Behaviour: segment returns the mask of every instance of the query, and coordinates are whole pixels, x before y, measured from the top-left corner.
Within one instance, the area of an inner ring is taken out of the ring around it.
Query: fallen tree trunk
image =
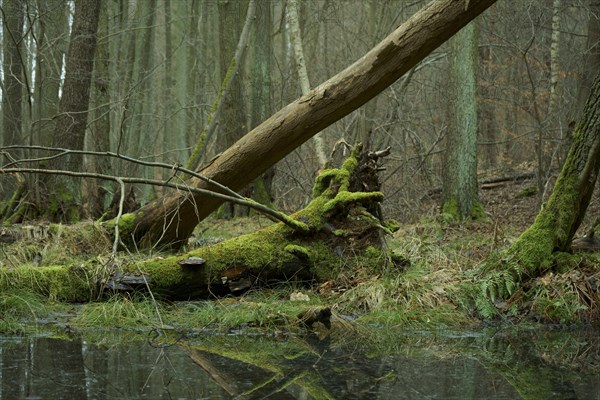
[[[124,267],[124,272],[110,278],[108,282],[114,282],[143,273],[152,291],[170,298],[195,298],[243,292],[251,287],[286,281],[307,282],[332,278],[351,265],[382,266],[388,262],[388,256],[382,247],[381,232],[389,232],[379,217],[379,204],[383,199],[377,174],[379,168],[378,160],[390,152],[361,152],[357,148],[341,167],[323,171],[316,179],[313,191],[313,198],[306,208],[290,216],[308,229],[294,229],[288,224],[278,223],[259,231],[210,246],[196,249],[182,255],[146,261],[140,264]]]
[[[388,87],[469,22],[497,0],[473,0],[467,1],[445,0],[435,0],[419,11],[364,56],[346,69],[279,111],[242,138],[199,171],[202,175],[238,191],[259,176],[270,167],[320,131],[358,108]],[[141,247],[180,247],[185,243],[197,224],[221,204],[222,200],[183,191],[179,191],[164,196],[125,218],[126,224],[120,229],[124,235]],[[198,179],[190,179],[189,186],[219,191],[211,185]]]
[[[358,266],[380,270],[391,261],[382,242],[382,234],[390,231],[380,219],[380,203],[383,198],[377,173],[381,170],[379,161],[389,153],[389,149],[377,152],[362,152],[359,145],[340,167],[324,170],[315,180],[312,201],[302,210],[288,218],[295,223],[278,223],[258,231],[207,247],[198,248],[181,255],[135,262],[117,267],[119,262],[98,263],[99,259],[75,262],[75,266],[15,266],[0,269],[0,293],[16,288],[31,290],[43,296],[66,301],[84,301],[97,298],[100,290],[149,290],[166,298],[176,299],[207,298],[212,296],[240,293],[250,288],[288,281],[309,282],[334,278],[343,270]],[[14,251],[29,247],[32,258],[39,249],[50,246],[63,253],[75,253],[96,254],[108,251],[111,243],[97,224],[81,224],[70,228],[54,225],[46,227],[39,238],[25,229],[0,231],[0,241],[14,245]],[[30,238],[29,242],[19,243],[20,238]],[[391,260],[403,263],[401,259]]]

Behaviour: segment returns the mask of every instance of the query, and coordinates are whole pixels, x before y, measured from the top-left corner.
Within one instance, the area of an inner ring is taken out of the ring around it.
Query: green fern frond
[[[492,302],[491,303],[487,297],[478,296],[475,300],[475,304],[478,312],[486,319],[491,319],[497,315],[497,311],[495,307]]]

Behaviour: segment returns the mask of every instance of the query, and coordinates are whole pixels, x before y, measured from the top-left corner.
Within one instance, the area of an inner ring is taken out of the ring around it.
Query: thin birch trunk
[[[297,0],[288,0],[287,5],[287,19],[289,26],[289,30],[290,40],[293,48],[297,71],[300,83],[301,89],[303,95],[307,94],[310,90],[310,83],[306,66],[302,41],[302,37],[299,22]],[[324,141],[322,137],[321,133],[316,133],[313,137],[318,162],[321,169],[325,167],[327,163],[327,158]]]

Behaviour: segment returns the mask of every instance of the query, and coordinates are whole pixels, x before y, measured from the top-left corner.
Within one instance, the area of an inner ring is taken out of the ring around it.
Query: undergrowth
[[[415,225],[404,227],[386,240],[387,246],[404,263],[392,264],[384,257],[376,258],[381,265],[375,268],[366,260],[350,265],[340,261],[338,277],[310,288],[291,283],[277,288],[253,290],[241,296],[206,300],[174,303],[152,299],[147,293],[131,296],[119,294],[100,301],[85,304],[68,322],[76,329],[93,330],[99,327],[148,332],[157,328],[181,332],[226,331],[241,329],[254,329],[262,332],[305,329],[299,316],[311,309],[327,308],[331,310],[333,322],[354,321],[348,324],[374,324],[379,326],[446,327],[478,323],[482,319],[505,319],[563,323],[584,322],[599,319],[600,256],[591,253],[580,255],[561,254],[556,257],[555,266],[542,276],[533,278],[521,274],[517,260],[508,260],[503,253],[514,237],[498,238],[494,225],[489,222],[466,223],[461,226],[430,219]],[[29,329],[23,321],[36,321],[53,307],[47,297],[21,291],[0,294],[0,332],[15,332]],[[35,244],[32,240],[20,249],[5,249],[2,263],[34,266],[31,259],[41,250],[45,251],[41,264],[59,257],[58,237],[64,236],[58,231]],[[196,236],[208,240],[229,230],[226,221],[201,227]],[[90,240],[80,237],[67,244],[73,247],[61,257],[66,257],[80,245],[85,252],[94,251]],[[261,220],[246,224],[246,229],[254,229],[268,221]],[[232,222],[238,234],[246,220]],[[300,301],[291,300],[291,294],[302,293]]]

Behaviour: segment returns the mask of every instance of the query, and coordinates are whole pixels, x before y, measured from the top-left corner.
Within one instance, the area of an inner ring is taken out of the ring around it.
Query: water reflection
[[[481,332],[385,332],[375,335],[371,332],[334,332],[323,340],[311,335],[304,338],[293,336],[278,339],[261,336],[227,335],[202,335],[162,347],[151,346],[147,341],[123,342],[109,346],[92,344],[82,339],[65,340],[44,337],[28,338],[2,338],[0,345],[0,399],[226,399],[230,398],[249,399],[431,399],[600,399],[600,334],[590,330],[511,331],[502,330]]]

